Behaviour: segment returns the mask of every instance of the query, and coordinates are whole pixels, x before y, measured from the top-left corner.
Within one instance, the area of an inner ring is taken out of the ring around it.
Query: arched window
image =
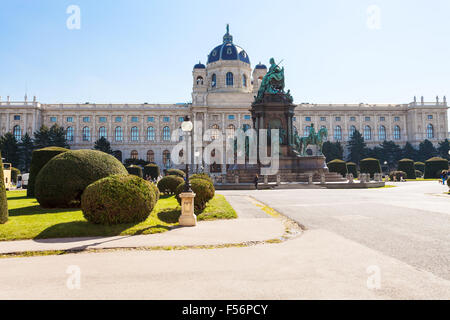
[[[99,138],[103,138],[107,139],[107,131],[105,127],[100,127],[99,130]]]
[[[364,139],[367,140],[371,140],[372,138],[372,136],[371,127],[367,125],[364,128]]]
[[[227,139],[228,138],[229,138],[233,139],[235,136],[235,132],[236,130],[234,125],[233,124],[229,124],[226,130]]]
[[[198,76],[196,80],[197,85],[203,85],[204,82],[203,77],[199,76]]]
[[[212,76],[211,83],[211,87],[214,88],[215,88],[217,84],[216,79],[216,74],[213,74]]]
[[[251,128],[250,125],[246,124],[243,124],[243,131],[245,132]]]
[[[242,76],[242,81],[243,87],[247,87],[247,78],[245,74]]]
[[[381,142],[382,141],[386,140],[386,130],[385,126],[381,125],[380,125],[378,133],[378,138]]]
[[[134,151],[131,151],[131,159],[133,159],[137,160],[138,158],[138,152],[136,150],[132,150]]]
[[[16,140],[19,141],[21,140],[22,136],[22,131],[20,126],[19,125],[15,125],[17,126],[14,126],[13,130],[13,134]]]
[[[68,127],[66,131],[66,140],[69,141],[73,141],[73,136],[74,130],[73,132],[73,127]]]
[[[233,86],[234,82],[233,73],[229,72],[226,75],[226,85],[229,86]]]
[[[394,128],[394,140],[400,140],[401,138],[401,131],[399,126],[397,124]]]
[[[139,139],[139,131],[138,127],[132,127],[131,130],[131,141],[138,141]]]
[[[352,138],[356,130],[356,128],[353,124],[352,126],[350,126],[349,134],[349,138]]]
[[[214,140],[219,139],[220,132],[220,128],[219,125],[215,124],[211,126],[211,140]]]
[[[334,130],[334,140],[337,141],[341,141],[342,139],[342,130],[340,126],[336,126]]]
[[[82,129],[82,133],[83,141],[89,141],[91,140],[91,136],[90,129],[89,127],[85,127]]]
[[[427,126],[426,133],[427,139],[431,139],[434,138],[434,128],[432,124],[428,124]]]
[[[115,141],[123,141],[123,131],[121,127],[120,126],[115,128]]]
[[[310,132],[310,126],[306,126],[304,129],[303,135],[304,137],[308,137]]]
[[[166,127],[163,128],[163,140],[166,141],[170,141],[171,136],[170,132],[170,128],[166,126]]]
[[[154,152],[152,150],[148,150],[147,155],[147,162],[154,162]]]
[[[163,164],[165,168],[170,168],[171,164],[170,153],[168,150],[165,150],[163,153]]]
[[[151,126],[147,128],[147,140],[150,141],[154,141],[155,139],[155,129]]]

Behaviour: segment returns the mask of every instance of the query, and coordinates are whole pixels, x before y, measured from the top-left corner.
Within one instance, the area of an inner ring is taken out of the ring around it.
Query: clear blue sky
[[[405,103],[424,94],[426,101],[434,101],[436,96],[450,95],[450,0],[412,1],[357,0],[263,1],[228,1],[70,0],[0,0],[0,94],[3,100],[9,94],[13,100],[21,100],[27,87],[29,97],[36,95],[42,103],[79,102],[114,103],[130,102],[169,103],[190,101],[192,66],[200,60],[205,63],[207,54],[222,41],[226,23],[230,23],[230,30],[235,42],[248,52],[253,66],[260,61],[267,64],[270,57],[281,58],[286,69],[287,85],[297,102],[326,103]],[[74,4],[81,8],[81,30],[70,30],[66,27],[67,7]],[[370,5],[377,5],[380,10],[380,29],[370,29],[367,25],[368,15],[367,10]]]

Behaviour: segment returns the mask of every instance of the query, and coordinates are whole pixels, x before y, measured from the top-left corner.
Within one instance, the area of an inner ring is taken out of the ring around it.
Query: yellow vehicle
[[[11,171],[12,166],[11,163],[3,163],[3,167],[4,181],[6,190],[9,190],[13,188],[15,186],[12,184],[11,177],[12,169]]]

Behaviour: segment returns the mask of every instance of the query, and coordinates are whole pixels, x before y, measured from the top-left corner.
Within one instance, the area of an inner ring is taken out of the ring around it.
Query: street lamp
[[[181,126],[182,131],[185,133],[186,145],[185,159],[186,169],[186,180],[185,185],[184,192],[192,192],[189,181],[189,162],[188,158],[189,154],[188,153],[189,145],[189,140],[190,132],[191,132],[193,128],[193,124],[190,120],[189,116],[185,116]]]

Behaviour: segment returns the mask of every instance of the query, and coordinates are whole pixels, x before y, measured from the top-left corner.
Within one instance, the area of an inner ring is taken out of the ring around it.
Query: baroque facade
[[[0,135],[11,131],[17,139],[27,133],[31,135],[42,125],[51,126],[56,123],[67,130],[67,139],[72,149],[93,148],[94,142],[102,136],[111,142],[112,150],[119,150],[122,159],[133,158],[155,162],[162,167],[171,167],[170,152],[179,142],[177,136],[184,116],[189,115],[196,123],[201,123],[201,127],[196,126],[194,134],[200,135],[210,128],[210,138],[214,140],[218,135],[233,136],[236,129],[253,126],[249,109],[262,79],[268,70],[261,62],[252,69],[249,57],[245,50],[233,43],[233,39],[228,28],[222,43],[214,48],[208,56],[206,65],[199,63],[195,65],[192,74],[193,78],[192,103],[180,104],[46,104],[38,102],[35,97],[29,102],[26,96],[23,102],[10,101],[8,96],[5,102],[0,99]],[[345,143],[356,129],[361,132],[368,146],[372,147],[381,143],[385,140],[392,140],[400,145],[410,142],[415,146],[426,138],[436,144],[448,137],[447,101],[444,96],[441,102],[437,96],[434,102],[426,102],[422,96],[419,102],[414,98],[412,102],[401,104],[314,104],[304,103],[297,105],[295,112],[294,125],[301,135],[306,133],[312,123],[317,129],[325,125],[329,133],[328,141]],[[225,166],[219,167],[219,171],[225,173]],[[205,166],[206,171],[217,169]],[[204,149],[208,143],[204,143],[199,148]],[[202,153],[195,152],[194,158]]]

